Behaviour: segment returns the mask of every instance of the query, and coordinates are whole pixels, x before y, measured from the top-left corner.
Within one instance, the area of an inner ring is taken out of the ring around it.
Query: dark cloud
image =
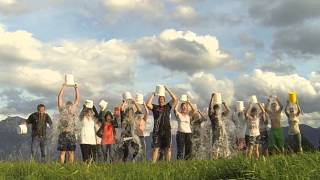
[[[306,26],[296,26],[289,28],[282,29],[278,31],[274,34],[274,40],[272,46],[273,51],[277,53],[285,53],[285,54],[297,56],[298,55],[320,55],[320,48],[319,44],[320,40],[320,26],[313,25],[310,25]]]
[[[264,24],[272,26],[288,26],[302,23],[307,20],[314,19],[320,17],[320,1],[316,0],[286,0],[276,1],[278,0],[263,1],[249,0],[249,13],[252,18],[256,19]]]
[[[288,62],[284,62],[280,60],[277,60],[273,61],[269,61],[268,64],[264,64],[260,69],[264,71],[277,72],[275,73],[282,74],[291,74],[296,70],[295,66],[291,64]]]

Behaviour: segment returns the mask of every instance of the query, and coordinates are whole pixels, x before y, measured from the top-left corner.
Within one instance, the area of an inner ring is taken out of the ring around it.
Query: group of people
[[[170,162],[172,155],[172,138],[170,121],[172,108],[178,122],[178,127],[176,136],[177,152],[177,160],[186,160],[195,158],[193,144],[201,128],[201,123],[209,118],[211,123],[212,131],[212,158],[215,159],[228,155],[220,153],[220,148],[225,146],[226,133],[225,120],[231,116],[236,128],[236,149],[239,151],[244,151],[248,157],[254,156],[258,158],[261,151],[266,157],[270,152],[278,153],[284,153],[284,136],[280,121],[283,107],[279,99],[270,97],[265,105],[261,103],[249,104],[248,108],[240,110],[236,110],[231,114],[230,109],[225,102],[217,103],[214,101],[216,94],[212,94],[208,109],[208,118],[189,100],[185,101],[180,101],[174,93],[165,86],[164,87],[167,94],[171,97],[170,101],[166,101],[166,96],[158,96],[158,103],[153,103],[156,96],[154,92],[145,104],[137,101],[133,98],[123,98],[121,105],[114,108],[113,112],[104,107],[100,107],[99,113],[93,103],[87,102],[81,107],[80,98],[79,87],[75,85],[75,97],[74,101],[64,101],[64,94],[66,85],[63,85],[58,95],[59,124],[57,128],[59,133],[57,149],[60,153],[59,160],[62,165],[66,162],[74,163],[75,157],[75,151],[78,143],[80,146],[83,162],[97,161],[98,157],[103,157],[104,161],[111,163],[114,159],[114,151],[121,151],[121,161],[146,161],[146,145],[144,137],[145,124],[148,120],[149,111],[153,113],[154,123],[152,134],[152,162],[156,162],[160,159],[164,159]],[[45,105],[41,104],[37,106],[37,111],[29,116],[25,123],[32,124],[32,140],[31,151],[34,157],[36,149],[40,147],[42,160],[45,160],[46,131],[47,127],[52,128],[52,121],[50,117],[46,112]],[[299,117],[301,110],[299,104],[293,104],[288,102],[285,108],[285,113],[288,119],[289,127],[289,148],[295,152],[302,152],[301,141],[301,136],[299,128]],[[266,131],[269,119],[271,123],[271,129],[269,133]],[[121,144],[121,148],[115,150],[115,144]],[[81,113],[77,113],[81,108]]]

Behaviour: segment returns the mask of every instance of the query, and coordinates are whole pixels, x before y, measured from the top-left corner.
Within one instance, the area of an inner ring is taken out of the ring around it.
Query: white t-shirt
[[[80,144],[83,144],[96,145],[97,143],[96,135],[95,130],[95,122],[93,118],[91,117],[84,116],[82,121],[81,134],[81,140]]]
[[[177,112],[178,127],[178,131],[184,133],[189,133],[193,132],[191,131],[190,116],[188,114],[184,114],[186,115],[179,113],[181,112]]]
[[[254,117],[252,118],[248,118],[247,124],[249,136],[258,136],[260,135],[259,126],[260,118],[258,117]]]

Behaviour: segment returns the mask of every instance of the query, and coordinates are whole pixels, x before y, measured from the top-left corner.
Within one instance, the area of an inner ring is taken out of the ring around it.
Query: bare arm
[[[301,114],[301,109],[299,104],[297,104],[298,110],[297,114],[295,115],[298,116]]]
[[[283,106],[278,97],[276,98],[278,99],[276,99],[280,107],[279,111],[281,112],[283,108]]]
[[[225,102],[222,103],[225,109],[225,111],[223,112],[225,116],[230,112],[230,110],[228,106],[227,106]]]
[[[195,106],[189,101],[188,102],[189,106],[190,104],[191,109],[191,113],[194,114],[196,110]]]
[[[147,105],[146,105],[148,109],[152,110],[153,108],[152,102],[155,96],[154,92],[149,98],[147,102]]]
[[[270,96],[267,101],[267,103],[265,107],[265,110],[268,114],[270,112],[269,107],[271,103],[271,96]]]
[[[137,112],[141,112],[141,109],[138,104],[134,101],[133,102],[137,110]]]
[[[174,107],[177,102],[177,98],[175,94],[165,86],[166,91],[168,92],[172,99],[171,100],[172,107],[173,105]]]
[[[147,121],[148,119],[149,111],[146,104],[144,102],[144,110],[145,108],[144,116],[144,120]]]
[[[289,103],[288,100],[285,108],[285,113],[288,118],[289,116],[288,107]]]
[[[63,99],[64,95],[65,84],[64,83],[60,90],[58,96],[58,108],[61,109],[64,105]]]
[[[258,105],[262,113],[265,113],[265,111],[261,104],[262,103],[258,103]]]
[[[75,96],[74,105],[77,106],[80,104],[80,94],[79,89],[77,85],[75,85],[74,89],[75,87]]]

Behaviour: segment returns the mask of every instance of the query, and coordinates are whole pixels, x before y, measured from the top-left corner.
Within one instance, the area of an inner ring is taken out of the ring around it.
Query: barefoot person
[[[290,104],[288,100],[285,110],[285,113],[288,119],[289,128],[288,133],[288,142],[290,151],[292,152],[299,153],[297,152],[301,153],[303,152],[302,148],[301,139],[301,135],[299,125],[299,116],[301,112],[301,109],[299,105],[297,104]]]
[[[165,90],[168,92],[172,99],[167,104],[165,101],[165,96],[159,96],[158,101],[159,105],[153,104],[152,103],[153,100],[155,96],[155,92],[148,100],[147,103],[147,107],[153,112],[154,122],[153,134],[152,136],[153,140],[152,145],[153,149],[152,156],[152,160],[155,164],[158,158],[160,148],[165,150],[165,159],[168,161],[172,160],[171,159],[171,136],[170,115],[172,106],[176,105],[177,100],[176,96],[165,86]]]
[[[283,107],[278,97],[273,102],[271,97],[269,97],[268,100],[268,102],[266,106],[266,111],[271,121],[271,128],[268,143],[269,149],[271,152],[272,153],[277,153],[275,152],[282,153],[284,152],[284,138],[283,129],[281,125],[281,114]]]
[[[139,146],[139,156],[138,160],[143,161],[147,160],[146,159],[146,146],[144,134],[145,126],[146,121],[147,123],[149,111],[145,103],[143,103],[144,110],[144,114],[142,111],[139,106],[137,106],[136,119],[135,123],[136,127],[135,130],[135,134],[138,135],[140,141]]]
[[[264,112],[264,109],[263,109],[261,104],[259,102],[258,105],[261,111],[259,114],[258,109],[251,104],[247,112],[247,116],[246,114],[247,119],[247,123],[248,135],[249,135],[248,140],[247,151],[247,155],[250,159],[251,158],[253,153],[256,158],[259,158],[259,138],[260,134],[259,127],[260,119]]]
[[[58,151],[60,151],[60,163],[63,164],[65,163],[66,152],[68,155],[70,164],[74,162],[76,145],[76,138],[75,134],[76,128],[76,121],[77,117],[76,112],[79,106],[80,102],[80,97],[79,90],[77,85],[76,84],[74,88],[75,90],[75,98],[74,102],[68,101],[65,104],[63,100],[64,96],[64,92],[66,85],[63,85],[59,93],[58,98],[58,108],[60,113],[59,126],[58,128],[60,132],[58,139]]]
[[[191,158],[192,150],[192,142],[191,137],[192,139],[191,121],[191,117],[189,114],[188,106],[192,107],[191,108],[191,112],[189,113],[193,114],[195,109],[193,105],[192,105],[189,100],[188,102],[182,102],[180,106],[180,111],[178,107],[178,102],[176,103],[174,111],[178,121],[178,129],[176,138],[177,144],[177,159],[180,160],[187,160]]]
[[[46,151],[46,133],[47,125],[49,125],[51,129],[52,127],[52,122],[50,117],[45,111],[45,105],[40,103],[37,107],[37,112],[34,113],[30,115],[26,121],[27,124],[32,124],[32,132],[31,137],[32,135],[31,148],[31,153],[33,158],[35,158],[36,150],[40,145],[41,155],[41,161],[45,161]]]

